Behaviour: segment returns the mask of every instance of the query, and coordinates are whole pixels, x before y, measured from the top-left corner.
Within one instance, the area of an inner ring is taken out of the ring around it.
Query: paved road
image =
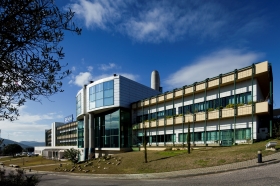
[[[39,186],[78,186],[101,185],[106,185],[110,186],[115,185],[156,185],[167,186],[174,185],[178,186],[193,185],[228,185],[243,185],[247,186],[251,185],[258,186],[269,185],[273,186],[280,185],[280,163],[257,167],[239,170],[221,173],[190,177],[183,178],[173,178],[151,179],[118,179],[102,178],[86,176],[79,176],[51,175],[43,175],[42,180],[39,184]]]

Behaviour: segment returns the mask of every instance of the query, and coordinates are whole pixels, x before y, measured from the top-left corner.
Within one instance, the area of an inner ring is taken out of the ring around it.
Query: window
[[[79,120],[81,121],[78,121],[78,146],[79,148],[83,148],[84,146],[84,124],[83,120]]]
[[[207,134],[206,140],[209,141],[214,141],[218,139],[218,135],[217,131],[207,131],[206,135]]]
[[[76,114],[77,116],[81,114],[81,93],[77,95],[79,96],[76,97]]]
[[[96,147],[120,147],[120,142],[119,144],[120,136],[120,110],[117,110],[117,111],[105,114],[102,114],[96,117],[95,118],[95,122],[94,126],[95,130],[95,143]]]
[[[249,128],[245,128],[247,129],[236,129],[235,134],[236,141],[237,140],[242,140],[251,139],[251,129]]]
[[[164,111],[161,111],[157,112],[157,115],[158,119],[164,118]]]
[[[104,82],[96,85],[89,88],[89,109],[92,109],[104,106],[114,105],[114,81],[112,80],[110,81]]]
[[[179,140],[178,138],[179,142],[187,142],[187,139],[188,133],[184,133],[183,135],[183,133],[179,133]],[[190,141],[193,141],[193,134],[191,131],[190,135],[191,139],[190,137]]]
[[[171,134],[165,134],[167,135],[163,135],[151,136],[152,140],[152,142],[155,142],[153,143],[158,142],[173,142],[173,141],[175,142],[176,140],[175,135]]]
[[[172,116],[176,114],[176,108],[172,108],[174,109],[169,109],[164,112],[166,113],[165,116]]]

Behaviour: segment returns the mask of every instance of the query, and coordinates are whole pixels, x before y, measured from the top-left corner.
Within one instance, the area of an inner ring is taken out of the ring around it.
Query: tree
[[[0,139],[0,146],[1,146],[4,140],[5,139]]]
[[[59,44],[64,38],[64,31],[70,31],[81,35],[81,29],[75,26],[72,20],[74,13],[70,10],[66,11],[62,11],[55,5],[53,0],[0,0],[0,90],[0,119],[4,119],[15,120],[19,115],[18,108],[23,105],[27,100],[40,101],[40,97],[48,98],[55,93],[62,92],[62,79],[71,73],[69,70],[62,71],[63,66],[58,62],[64,57],[63,49]]]
[[[13,158],[15,154],[18,153],[22,152],[22,147],[20,145],[16,144],[9,144],[3,149],[3,153],[6,154],[14,155],[13,156]]]
[[[144,152],[144,162],[147,163],[148,162],[147,159],[147,145],[148,141],[146,131],[147,133],[146,128],[144,125],[144,135],[143,136],[144,140],[143,138],[144,142],[143,140]]]
[[[4,141],[5,140],[0,138],[0,154],[2,154],[2,147],[1,147]]]
[[[78,162],[80,153],[80,151],[76,149],[73,148],[65,150],[64,155],[64,157],[68,159],[73,163],[74,163],[74,164]]]
[[[25,174],[23,170],[19,169],[16,170],[16,172],[12,171],[7,175],[6,174],[5,170],[1,170],[0,168],[0,185],[3,186],[34,186],[38,184],[40,180],[38,176],[34,175],[28,176]]]
[[[190,123],[188,120],[188,129],[187,142],[188,150],[188,154],[190,154],[190,145],[191,147],[190,143],[191,139],[190,127]]]

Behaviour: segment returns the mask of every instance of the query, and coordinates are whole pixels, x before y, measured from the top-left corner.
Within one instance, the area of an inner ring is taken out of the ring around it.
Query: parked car
[[[27,155],[28,157],[35,156],[37,156],[33,153],[35,152],[28,152]]]

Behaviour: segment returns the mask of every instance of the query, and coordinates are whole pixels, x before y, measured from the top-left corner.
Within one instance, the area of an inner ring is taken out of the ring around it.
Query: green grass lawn
[[[61,162],[45,159],[41,157],[8,158],[2,159],[0,161],[5,163],[7,165],[12,164],[16,164],[23,168],[28,168],[29,166],[44,165],[44,166],[31,167],[32,170],[62,172],[71,170],[76,173],[103,174],[126,174],[149,173],[164,172],[180,170],[185,170],[203,167],[215,166],[248,160],[256,158],[258,150],[262,150],[263,157],[264,156],[274,153],[278,151],[265,151],[265,144],[269,141],[277,141],[279,145],[275,146],[280,149],[280,140],[274,139],[270,140],[264,141],[248,145],[239,145],[228,147],[198,147],[189,154],[188,154],[187,150],[159,151],[148,151],[148,163],[144,163],[144,151],[135,151],[113,155],[110,159],[98,159],[92,160],[87,163],[83,163],[75,166],[70,162]],[[62,167],[60,167],[60,163],[62,163]]]

